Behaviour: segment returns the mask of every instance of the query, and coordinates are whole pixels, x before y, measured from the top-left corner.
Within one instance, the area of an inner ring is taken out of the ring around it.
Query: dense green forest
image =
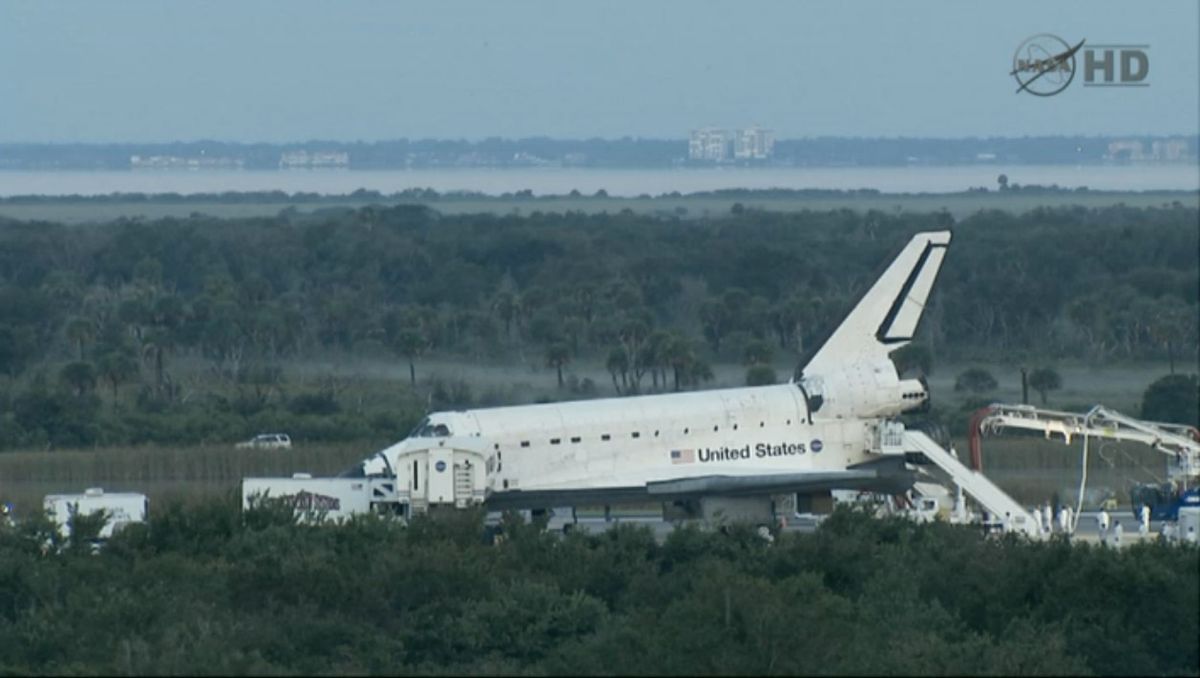
[[[1117,552],[1088,545],[985,538],[976,529],[870,517],[841,508],[813,534],[784,533],[769,544],[747,528],[720,533],[680,527],[659,544],[647,528],[622,525],[604,533],[556,535],[508,517],[504,540],[489,546],[482,541],[478,514],[455,514],[401,524],[366,516],[341,527],[293,526],[290,511],[268,507],[240,514],[232,497],[187,507],[178,504],[156,508],[147,524],[130,526],[94,556],[84,541],[46,549],[47,527],[36,523],[0,528],[0,672],[7,674],[232,674],[421,673],[581,674],[1104,675],[1195,675],[1200,668],[1196,639],[1200,633],[1199,550],[1146,543]]]
[[[426,407],[500,403],[503,393],[484,399],[452,384],[436,384],[417,395],[397,384],[394,395],[349,406],[336,380],[299,389],[287,385],[292,366],[333,354],[365,355],[406,365],[414,387],[423,361],[432,357],[547,367],[558,371],[561,388],[575,396],[694,388],[708,383],[715,363],[744,363],[756,384],[786,378],[772,364],[802,364],[900,245],[915,231],[953,226],[956,238],[924,322],[914,365],[926,370],[945,360],[1076,361],[1164,360],[1192,372],[1198,341],[1198,211],[1178,203],[1166,208],[1041,208],[1020,215],[983,211],[954,223],[950,215],[839,211],[764,212],[736,205],[724,218],[564,213],[443,215],[420,205],[284,212],[273,218],[127,220],[82,226],[0,220],[0,447],[75,446],[124,442],[226,440],[263,429],[286,427],[302,439],[395,438]],[[570,379],[570,365],[586,361],[606,366],[612,383]]]

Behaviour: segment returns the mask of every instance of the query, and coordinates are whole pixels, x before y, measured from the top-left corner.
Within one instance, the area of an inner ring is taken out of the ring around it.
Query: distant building
[[[1127,139],[1120,139],[1110,142],[1107,146],[1107,151],[1104,156],[1104,160],[1111,162],[1145,161],[1150,162],[1182,162],[1194,160],[1196,156],[1187,139],[1181,138],[1170,138],[1148,142]]]
[[[1152,158],[1159,161],[1179,161],[1188,159],[1188,145],[1186,141],[1182,139],[1170,139],[1163,141],[1156,141],[1152,143]]]
[[[772,131],[756,125],[750,128],[737,130],[734,136],[734,150],[733,155],[736,160],[764,160],[770,158],[773,152],[774,136]]]
[[[510,164],[525,166],[552,166],[558,163],[524,151],[515,152]]]
[[[716,162],[763,160],[769,159],[773,154],[774,138],[773,131],[756,126],[732,131],[710,127],[692,130],[689,139],[689,160]]]
[[[1120,141],[1114,141],[1108,144],[1106,159],[1120,161],[1136,161],[1144,159],[1143,144],[1139,141],[1122,140]]]
[[[472,152],[458,154],[453,161],[454,165],[460,167],[470,167],[493,166],[497,164],[496,159],[489,154],[474,151]]]
[[[167,156],[157,155],[151,156],[131,155],[129,160],[131,169],[243,169],[246,161],[242,158],[219,156],[208,156],[203,154],[199,156]]]
[[[719,162],[723,162],[730,158],[730,150],[731,136],[727,130],[710,127],[691,131],[689,142],[689,159]]]
[[[281,154],[279,165],[281,169],[345,168],[349,167],[349,156],[347,152],[342,151],[308,152],[304,150],[288,151]]]

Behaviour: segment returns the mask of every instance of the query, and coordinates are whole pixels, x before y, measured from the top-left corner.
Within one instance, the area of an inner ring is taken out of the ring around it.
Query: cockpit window
[[[436,424],[430,422],[429,418],[424,418],[409,435],[409,437],[449,437],[452,433],[448,426],[440,423]]]
[[[823,380],[818,377],[801,379],[797,384],[805,398],[810,414],[819,411],[824,402],[824,395]]]
[[[421,420],[408,435],[409,438],[418,437],[420,436],[422,430],[429,426],[429,419],[426,417]]]

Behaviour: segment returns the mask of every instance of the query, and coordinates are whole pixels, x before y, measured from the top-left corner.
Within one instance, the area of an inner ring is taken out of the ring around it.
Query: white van
[[[239,449],[290,449],[292,444],[289,435],[282,433],[270,433],[266,434],[260,434],[249,440],[237,443],[235,447]]]

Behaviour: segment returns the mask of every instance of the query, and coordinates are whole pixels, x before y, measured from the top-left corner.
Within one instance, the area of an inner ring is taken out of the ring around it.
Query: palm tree
[[[144,337],[142,345],[142,360],[151,361],[154,367],[156,388],[160,391],[164,390],[165,380],[165,357],[172,349],[174,344],[171,336],[163,330],[156,330],[147,333]]]
[[[520,299],[515,292],[508,290],[501,290],[496,295],[493,301],[492,306],[504,324],[505,338],[510,340],[511,336],[511,326],[514,320],[519,316],[521,309]]]
[[[616,347],[611,350],[606,362],[606,366],[611,376],[615,390],[619,395],[628,390],[628,379],[629,361],[628,354],[623,347]],[[621,384],[618,384],[618,373],[621,379]]]
[[[667,358],[667,349],[673,338],[668,332],[661,330],[655,330],[647,338],[638,356],[638,361],[642,370],[648,370],[652,376],[653,389],[657,391],[660,387],[660,376],[662,388],[666,388],[666,377],[665,370],[668,365]]]
[[[1154,341],[1166,348],[1169,364],[1169,374],[1175,374],[1175,355],[1174,351],[1177,338],[1185,334],[1185,329],[1187,325],[1186,313],[1182,312],[1179,307],[1166,301],[1153,313],[1147,328],[1149,334]]]
[[[91,321],[80,318],[76,318],[68,323],[65,329],[66,337],[77,346],[77,356],[79,361],[84,361],[84,344],[94,337],[95,331],[95,326]]]
[[[702,382],[708,382],[714,380],[714,374],[710,366],[702,360],[697,359],[693,361],[688,370],[688,383],[692,386],[698,386]]]
[[[560,389],[564,386],[563,373],[563,367],[570,362],[570,351],[566,345],[561,343],[554,343],[547,347],[546,352],[546,366],[555,368],[557,372],[557,376],[558,388]]]
[[[640,388],[640,380],[646,367],[641,358],[643,358],[642,347],[649,333],[649,326],[640,319],[634,318],[625,322],[619,331],[618,336],[628,362],[626,369],[622,374],[622,378],[628,393],[630,384],[625,381],[625,375],[631,368],[633,372],[632,389],[636,393]]]
[[[78,397],[83,395],[92,389],[96,383],[96,377],[95,370],[90,363],[80,361],[67,364],[59,373],[60,380],[72,389],[73,393]]]
[[[694,350],[690,342],[686,338],[674,333],[664,348],[664,357],[667,364],[671,367],[673,374],[673,383],[674,391],[680,391],[682,381],[686,380],[688,371],[696,359]]]
[[[699,312],[703,333],[714,353],[718,353],[729,322],[727,308],[714,299],[704,301],[701,306]]]
[[[428,347],[428,342],[424,336],[416,330],[409,329],[401,331],[397,336],[394,345],[396,351],[407,358],[410,370],[410,381],[412,386],[416,387],[415,370],[415,359],[421,356]]]
[[[98,370],[100,375],[111,385],[114,403],[117,399],[119,385],[127,381],[138,373],[138,364],[127,350],[119,349],[103,354],[98,361]]]

